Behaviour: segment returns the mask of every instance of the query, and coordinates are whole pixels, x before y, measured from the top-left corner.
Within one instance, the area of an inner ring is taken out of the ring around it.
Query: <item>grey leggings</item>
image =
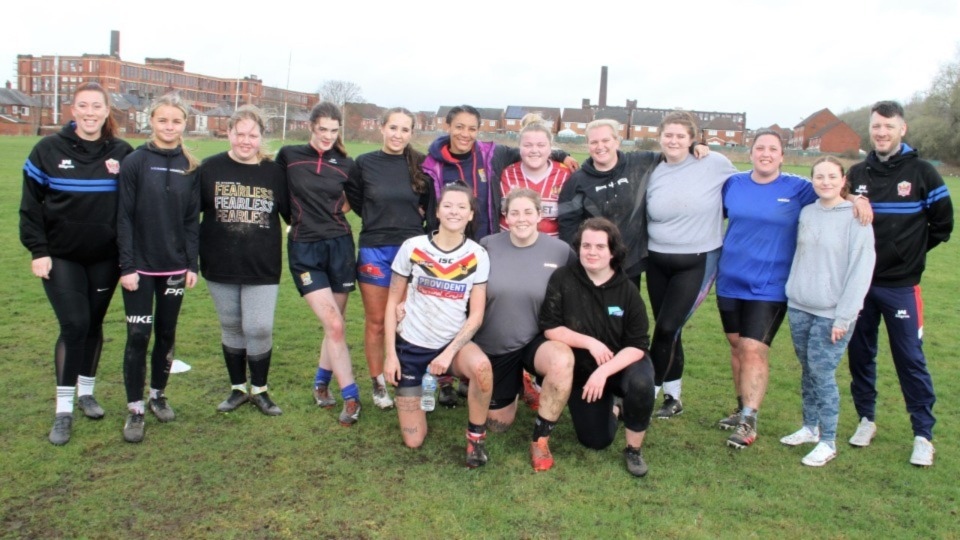
[[[222,343],[230,348],[246,350],[248,355],[254,356],[266,353],[272,349],[272,332],[279,285],[244,285],[219,283],[207,280],[207,285],[215,304],[222,330]]]

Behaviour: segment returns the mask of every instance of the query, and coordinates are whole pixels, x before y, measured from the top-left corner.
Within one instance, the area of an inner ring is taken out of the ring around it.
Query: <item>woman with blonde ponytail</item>
[[[176,94],[167,94],[157,99],[150,108],[151,139],[125,159],[121,166],[117,223],[120,273],[127,324],[127,340],[124,355],[124,376],[129,414],[123,429],[124,439],[129,442],[141,442],[144,436],[144,390],[147,347],[155,326],[155,340],[151,358],[149,408],[161,423],[172,421],[175,417],[164,393],[174,355],[175,330],[185,288],[192,288],[197,282],[200,187],[195,172],[199,162],[182,146],[189,108]]]

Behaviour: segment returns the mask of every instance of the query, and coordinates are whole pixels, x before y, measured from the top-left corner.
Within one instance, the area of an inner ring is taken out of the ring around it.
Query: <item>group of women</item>
[[[632,475],[648,473],[641,449],[651,415],[666,419],[681,414],[682,329],[717,278],[718,302],[729,343],[739,410],[719,424],[737,429],[727,444],[744,448],[756,437],[756,415],[766,382],[766,353],[786,310],[785,282],[791,266],[815,265],[815,244],[800,234],[800,250],[795,250],[799,211],[823,191],[818,208],[843,210],[845,217],[853,205],[840,196],[833,160],[816,165],[814,186],[780,173],[782,142],[775,132],[759,132],[750,151],[755,170],[737,175],[729,160],[699,145],[696,121],[687,113],[669,113],[660,126],[661,152],[621,152],[615,123],[600,119],[586,126],[590,158],[580,167],[564,153],[552,150],[551,128],[535,117],[524,122],[517,149],[477,140],[481,118],[473,106],[454,107],[447,116],[448,134],[437,139],[424,156],[411,147],[414,116],[402,107],[388,110],[381,119],[382,149],[350,159],[342,143],[342,115],[335,105],[321,102],[311,111],[309,144],[283,147],[273,161],[263,151],[264,120],[255,107],[240,107],[229,122],[230,150],[198,163],[181,144],[188,109],[175,95],[161,97],[150,109],[151,140],[135,151],[115,136],[107,92],[88,82],[74,94],[74,121],[36,145],[25,166],[20,234],[62,327],[55,351],[57,406],[50,442],[63,445],[70,439],[74,393],[86,417],[104,416],[92,393],[102,340],[102,322],[118,279],[122,286],[128,331],[123,367],[129,414],[122,433],[128,442],[142,441],[147,407],[163,423],[176,418],[165,394],[184,289],[194,287],[199,270],[206,280],[221,323],[221,343],[232,389],[217,409],[227,413],[249,401],[269,416],[283,412],[268,395],[273,320],[281,268],[281,218],[289,223],[288,263],[295,285],[324,328],[313,394],[318,407],[332,408],[338,402],[329,389],[335,375],[343,405],[338,422],[347,427],[357,422],[362,408],[345,337],[344,317],[348,296],[358,281],[365,314],[364,346],[375,407],[397,408],[403,443],[418,448],[427,436],[427,415],[420,407],[421,379],[427,371],[441,379],[441,403],[456,404],[451,377],[460,377],[467,397],[466,464],[473,468],[487,463],[486,430],[505,431],[513,423],[526,372],[543,388],[529,450],[535,471],[553,467],[549,438],[566,404],[579,442],[597,450],[612,444],[620,419],[626,427],[625,465]],[[828,442],[837,421],[806,386],[824,389],[823,364],[804,364],[804,427],[784,443]],[[805,306],[813,305],[815,317],[828,317],[829,308],[807,299],[809,280],[791,275],[791,323],[795,336],[813,334],[799,321]],[[857,290],[839,276],[835,281],[843,316],[833,321],[832,350],[843,350],[845,328],[856,318]],[[868,265],[866,227],[848,227],[859,254],[843,259],[859,269]],[[637,290],[644,269],[656,323],[651,344],[646,308]],[[143,403],[147,344],[155,330],[149,397]],[[346,213],[352,209],[362,220],[357,256]],[[809,343],[796,349],[823,355],[821,346]],[[850,270],[835,258],[831,276]],[[662,387],[665,402],[654,414],[655,398]],[[720,231],[724,215],[731,220],[725,238]],[[861,221],[869,222],[869,210],[860,206]],[[852,240],[830,249],[854,249]],[[386,383],[397,386],[394,403]]]

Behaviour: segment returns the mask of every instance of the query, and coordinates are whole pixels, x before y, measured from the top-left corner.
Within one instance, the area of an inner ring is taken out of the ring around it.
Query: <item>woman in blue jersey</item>
[[[723,188],[724,212],[729,220],[720,261],[716,285],[717,301],[723,327],[731,348],[731,367],[738,400],[739,411],[719,421],[720,428],[736,430],[727,440],[727,445],[740,449],[750,446],[756,438],[757,413],[765,395],[769,374],[768,356],[770,346],[786,314],[787,302],[785,287],[796,246],[798,222],[801,209],[817,199],[812,184],[803,177],[781,173],[784,146],[781,135],[773,130],[759,130],[756,135],[750,153],[753,170],[732,175]],[[857,203],[861,222],[873,220],[866,201]]]
[[[373,390],[373,403],[380,409],[391,409],[395,404],[387,391],[383,374],[384,350],[384,318],[391,276],[391,265],[402,243],[407,239],[424,234],[424,217],[432,193],[425,174],[421,168],[424,156],[410,146],[414,125],[414,116],[409,110],[400,107],[387,110],[381,117],[381,131],[383,142],[381,149],[358,156],[344,187],[351,209],[362,219],[357,266],[357,276],[364,309],[364,350]]]
[[[55,420],[48,438],[53,445],[65,445],[71,437],[75,392],[78,404],[86,418],[101,419],[105,413],[92,394],[103,341],[102,324],[119,279],[116,238],[117,183],[121,162],[132,150],[129,144],[116,137],[117,126],[111,116],[110,98],[98,83],[85,83],[78,86],[71,105],[72,120],[58,133],[39,140],[24,164],[23,189],[20,210],[20,239],[32,256],[31,271],[41,282],[59,323],[60,332],[55,345],[56,399]]]

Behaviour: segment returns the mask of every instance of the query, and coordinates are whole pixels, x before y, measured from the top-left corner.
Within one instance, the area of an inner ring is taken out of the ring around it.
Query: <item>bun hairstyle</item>
[[[547,137],[550,144],[553,145],[553,135],[551,127],[543,118],[539,113],[527,113],[521,120],[521,129],[519,133],[519,138],[522,138],[525,133],[539,132],[544,133]]]

